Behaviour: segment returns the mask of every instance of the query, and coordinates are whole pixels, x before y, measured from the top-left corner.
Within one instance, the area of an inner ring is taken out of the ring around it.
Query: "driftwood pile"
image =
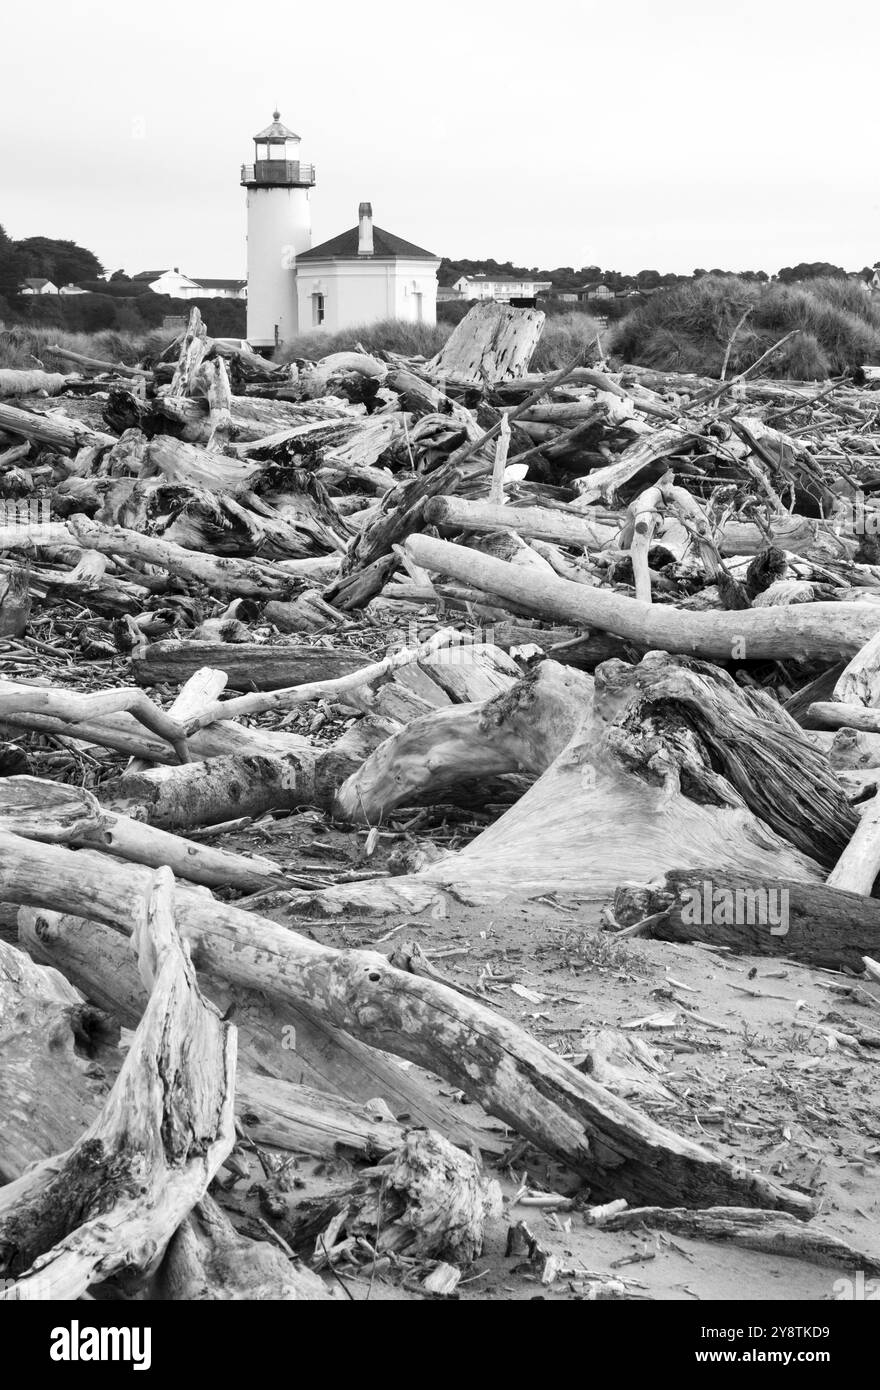
[[[6,1297],[288,1298],[329,1298],[339,1268],[418,1277],[427,1293],[451,1293],[501,1205],[490,1164],[516,1135],[586,1182],[596,1201],[672,1210],[682,1228],[703,1218],[721,1238],[761,1228],[770,1250],[809,1247],[809,1198],[680,1137],[510,1022],[480,994],[455,987],[415,945],[339,950],[319,943],[321,924],[343,924],[377,944],[395,929],[554,900],[575,925],[713,944],[859,972],[880,952],[880,812],[875,792],[880,763],[880,394],[849,379],[818,388],[740,378],[726,384],[578,361],[552,376],[527,371],[544,315],[487,304],[474,309],[432,362],[354,352],[283,367],[208,337],[197,310],[172,353],[149,369],[118,368],[58,351],[72,372],[0,372],[0,1257]],[[211,844],[223,831],[305,808],[376,841],[393,824],[399,846],[386,871],[317,870]],[[324,1197],[298,1200],[283,1156],[344,1154],[359,1167]],[[753,914],[729,919],[691,910],[708,882],[735,901],[786,892],[785,933]],[[439,847],[415,832],[435,806],[467,808],[484,828],[460,848]],[[256,1154],[265,1177],[260,1216],[231,1219],[227,1190]],[[483,1117],[443,1098],[428,1073],[482,1107]]]

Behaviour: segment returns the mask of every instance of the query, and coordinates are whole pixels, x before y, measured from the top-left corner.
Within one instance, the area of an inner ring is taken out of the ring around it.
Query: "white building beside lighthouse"
[[[247,337],[256,348],[273,348],[299,331],[295,265],[298,257],[312,246],[310,193],[315,181],[314,165],[301,162],[299,154],[300,137],[281,123],[279,111],[274,111],[272,123],[253,137],[255,148],[254,163],[241,166],[241,184],[247,189],[247,258],[248,282]]]
[[[434,254],[373,224],[372,204],[363,201],[359,207],[358,225],[332,239],[302,253],[297,259],[296,272],[300,332],[319,327],[332,332],[389,318],[432,324],[436,323],[437,277],[440,261]]]

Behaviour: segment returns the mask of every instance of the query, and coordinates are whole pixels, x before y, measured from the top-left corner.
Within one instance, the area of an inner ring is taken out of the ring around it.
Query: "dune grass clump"
[[[718,378],[732,336],[727,375],[742,372],[789,332],[799,330],[761,369],[761,375],[802,380],[823,380],[866,363],[880,363],[880,300],[858,281],[827,278],[810,280],[795,285],[759,284],[731,276],[707,276],[662,290],[626,317],[609,335],[611,349],[625,361],[666,371],[692,372]]]
[[[48,371],[75,372],[77,367],[49,350],[54,345],[98,360],[129,365],[151,365],[174,338],[174,333],[158,329],[138,333],[122,332],[111,329],[94,333],[70,332],[50,326],[35,326],[15,325],[0,332],[0,368],[22,370],[42,367]]]
[[[396,319],[386,319],[374,323],[357,325],[335,332],[326,332],[319,329],[301,334],[285,343],[276,355],[275,360],[284,363],[303,359],[316,361],[333,353],[354,350],[359,345],[369,353],[392,352],[407,356],[431,357],[439,351],[453,329],[450,323],[429,324],[408,322]]]

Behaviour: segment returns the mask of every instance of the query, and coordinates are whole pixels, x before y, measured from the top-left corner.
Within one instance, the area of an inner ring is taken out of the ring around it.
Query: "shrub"
[[[831,277],[815,278],[797,285],[755,283],[733,276],[705,276],[694,281],[682,282],[651,297],[608,332],[610,347],[626,361],[665,370],[719,376],[731,335],[738,329],[730,351],[729,372],[741,372],[755,363],[759,357],[794,328],[801,331],[770,358],[762,369],[763,375],[806,380],[822,380],[833,374],[842,374],[862,363],[880,363],[880,302],[855,281]],[[749,312],[744,324],[736,329],[746,308]]]
[[[426,324],[394,319],[387,319],[370,324],[358,325],[333,333],[320,330],[304,333],[284,344],[276,356],[276,360],[285,363],[298,359],[316,361],[332,353],[354,350],[359,344],[369,353],[394,352],[402,355],[431,357],[437,353],[450,334],[450,323]]]

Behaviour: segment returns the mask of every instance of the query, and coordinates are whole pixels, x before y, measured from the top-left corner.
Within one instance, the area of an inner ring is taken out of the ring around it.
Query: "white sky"
[[[40,234],[72,239],[94,250],[109,269],[142,270],[175,265],[195,276],[240,276],[245,270],[245,194],[238,184],[240,163],[253,158],[252,134],[269,122],[276,101],[286,123],[303,137],[302,157],[318,166],[312,223],[316,243],[355,224],[359,200],[371,200],[376,223],[441,255],[495,258],[542,266],[598,264],[607,269],[691,272],[694,267],[774,270],[801,260],[829,260],[855,270],[880,258],[877,73],[880,66],[880,7],[872,0],[702,0],[631,0],[619,6],[593,0],[485,1],[374,0],[245,5],[239,0],[43,0],[38,8],[6,0],[0,25],[0,221],[14,238]]]

